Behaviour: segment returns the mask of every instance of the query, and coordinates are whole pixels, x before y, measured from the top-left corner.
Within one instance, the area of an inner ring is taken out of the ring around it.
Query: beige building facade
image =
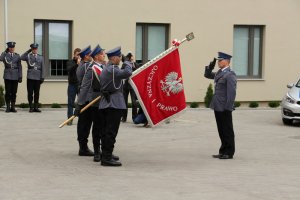
[[[296,81],[300,76],[299,65],[297,61],[300,56],[300,0],[189,0],[184,1],[172,0],[154,0],[148,1],[142,0],[112,1],[90,0],[84,1],[72,0],[25,0],[1,0],[0,7],[0,46],[5,51],[7,41],[16,41],[16,52],[20,54],[24,53],[34,41],[41,44],[40,52],[45,58],[46,78],[41,87],[40,100],[41,104],[67,103],[67,82],[65,61],[72,58],[72,52],[75,47],[83,48],[89,45],[93,48],[98,44],[108,50],[120,45],[124,54],[130,51],[135,53],[138,61],[144,63],[169,47],[173,38],[183,39],[187,33],[194,32],[195,39],[180,46],[180,52],[186,98],[187,102],[203,102],[208,85],[214,81],[203,78],[204,68],[220,51],[233,55],[231,66],[238,76],[237,101],[265,101],[280,100],[286,91],[286,85]],[[19,86],[17,96],[17,104],[27,103],[26,77],[27,65],[23,61],[23,81]],[[1,63],[0,77],[3,77],[3,63]],[[0,78],[0,84],[4,85],[4,79]]]

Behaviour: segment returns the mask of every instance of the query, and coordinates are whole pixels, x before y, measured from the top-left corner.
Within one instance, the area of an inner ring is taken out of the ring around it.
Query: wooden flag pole
[[[84,112],[86,110],[95,103],[102,98],[100,97],[102,96],[99,96],[96,98],[80,110],[80,113]],[[61,128],[69,122],[73,120],[76,116],[74,115],[68,119],[61,124],[60,123],[59,128]]]
[[[174,40],[172,42],[173,43],[172,47],[171,47],[160,54],[151,60],[149,61],[139,68],[132,73],[132,76],[138,73],[144,69],[145,68],[149,66],[153,63],[157,61],[159,59],[166,55],[175,49],[178,48],[179,45],[186,41],[190,41],[190,40],[194,39],[194,35],[192,31],[191,33],[187,34],[185,38],[180,41]],[[131,80],[129,78],[129,84]],[[173,42],[174,41],[174,44]]]

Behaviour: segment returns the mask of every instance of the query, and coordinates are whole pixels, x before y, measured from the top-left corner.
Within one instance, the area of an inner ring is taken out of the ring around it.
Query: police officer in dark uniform
[[[42,55],[38,54],[38,43],[34,43],[30,45],[30,49],[23,54],[22,53],[21,60],[26,61],[28,66],[27,75],[27,88],[28,96],[29,108],[30,106],[29,112],[41,112],[41,111],[38,107],[39,104],[40,86],[44,81],[44,70],[45,72],[44,65],[44,60]],[[34,105],[31,103],[34,102]]]
[[[101,144],[102,151],[101,164],[103,166],[121,166],[122,164],[113,157],[113,151],[120,123],[120,121],[123,112],[126,107],[124,97],[122,91],[123,79],[126,79],[130,77],[132,73],[132,63],[128,61],[123,62],[125,63],[124,69],[120,69],[119,66],[121,59],[121,47],[118,47],[111,50],[106,53],[108,57],[109,61],[107,65],[103,70],[100,76],[101,92],[104,98],[101,98],[99,107],[101,111],[101,126],[103,128]]]
[[[232,56],[222,52],[218,52],[218,58],[213,61],[207,66],[205,68],[205,72],[204,76],[209,79],[214,79],[215,85],[215,92],[212,100],[210,106],[210,108],[214,110],[215,117],[220,138],[221,142],[221,146],[219,149],[219,154],[213,156],[214,158],[225,159],[232,159],[235,152],[235,148],[234,133],[232,119],[232,112],[234,109],[234,103],[236,95],[236,84],[237,84],[235,72],[231,70],[230,65],[230,60]],[[220,69],[216,72],[212,72],[215,65],[217,59],[218,61],[218,65]]]
[[[80,88],[80,91],[78,95],[78,99],[77,106],[74,113],[76,116],[81,115],[80,111],[83,107],[96,98],[100,96],[100,84],[98,80],[98,75],[93,72],[97,70],[102,71],[105,60],[105,54],[104,50],[98,44],[91,53],[91,57],[95,60],[88,66],[83,78]],[[100,110],[98,109],[99,105],[99,101],[84,111],[83,115],[88,115],[87,117],[91,118],[93,124],[92,128],[92,132],[94,152],[94,162],[100,162],[101,156],[100,146],[101,128],[101,124]]]
[[[5,86],[5,91],[6,111],[4,112],[17,112],[15,108],[16,96],[17,91],[18,87],[18,83],[22,83],[22,68],[20,56],[19,54],[15,53],[15,42],[7,42],[7,49],[2,53],[0,57],[0,61],[3,61],[5,69],[4,70],[4,75],[3,75]]]
[[[79,115],[78,110],[78,105],[76,110],[75,108],[74,115],[78,115],[77,132],[77,139],[79,143],[79,151],[78,155],[81,156],[94,156],[94,152],[93,152],[89,149],[87,144],[90,131],[92,123],[92,118],[90,110],[90,108]],[[89,46],[85,48],[78,54],[81,58],[81,62],[78,66],[76,73],[79,87],[78,92],[78,96],[81,92],[81,88],[82,82],[90,64],[91,64],[91,46]],[[84,98],[80,99],[83,101],[81,106],[85,106],[86,104],[85,100]]]

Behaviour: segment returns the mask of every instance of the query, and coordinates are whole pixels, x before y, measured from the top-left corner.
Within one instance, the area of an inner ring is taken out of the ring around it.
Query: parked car
[[[289,84],[286,86],[290,89],[287,93],[283,98],[281,104],[281,106],[282,120],[284,124],[289,125],[293,124],[293,121],[296,120],[300,120],[300,78],[296,84]]]

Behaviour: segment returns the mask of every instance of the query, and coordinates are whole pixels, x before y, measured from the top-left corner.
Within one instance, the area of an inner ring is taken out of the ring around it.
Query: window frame
[[[148,62],[148,31],[149,26],[157,26],[164,27],[166,28],[165,35],[165,50],[168,49],[169,42],[170,24],[166,23],[143,23],[140,22],[136,23],[136,29],[137,31],[137,26],[141,26],[142,28],[142,61],[141,59],[142,64],[144,64]],[[136,37],[137,39],[137,36]],[[137,55],[137,52],[136,53]]]
[[[42,23],[42,47],[41,51],[44,58],[45,74],[45,78],[50,79],[56,79],[63,80],[67,79],[68,76],[66,75],[56,76],[58,75],[51,75],[50,65],[49,52],[49,39],[48,41],[49,35],[49,24],[52,23],[67,23],[69,26],[69,32],[68,39],[69,37],[68,56],[68,60],[72,58],[72,44],[73,38],[72,34],[73,26],[73,21],[71,20],[56,20],[34,19],[33,22],[33,34],[34,42],[36,42],[35,39],[35,23]]]
[[[234,25],[234,29],[237,28],[247,28],[248,30],[249,37],[248,38],[248,58],[247,75],[238,75],[236,76],[240,79],[262,79],[263,77],[262,78],[263,58],[263,51],[264,37],[265,25]],[[253,75],[254,65],[253,67],[254,49],[254,43],[255,29],[258,28],[259,28],[260,32],[259,38],[260,36],[259,53],[259,64],[258,75]]]

